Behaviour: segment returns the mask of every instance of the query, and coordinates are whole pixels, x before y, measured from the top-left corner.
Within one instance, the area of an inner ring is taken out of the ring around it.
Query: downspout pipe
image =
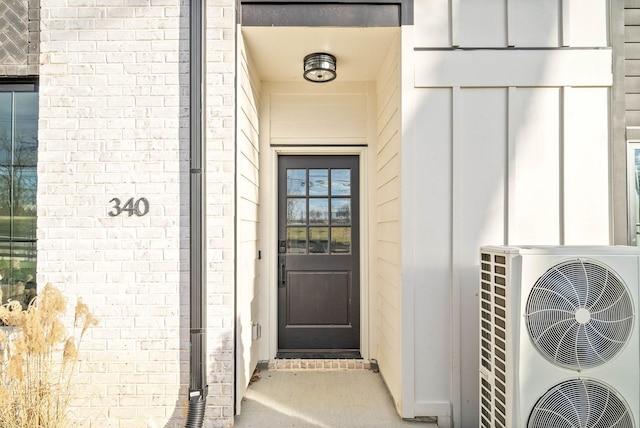
[[[204,173],[205,144],[204,121],[204,86],[205,67],[203,59],[205,46],[204,40],[204,27],[206,0],[189,0],[189,41],[190,63],[189,83],[190,105],[190,155],[189,176],[190,192],[189,215],[189,236],[190,248],[189,252],[190,270],[190,348],[189,401],[186,428],[203,427],[208,389],[206,373],[206,302],[205,257],[204,220],[205,216],[204,197],[205,188]]]

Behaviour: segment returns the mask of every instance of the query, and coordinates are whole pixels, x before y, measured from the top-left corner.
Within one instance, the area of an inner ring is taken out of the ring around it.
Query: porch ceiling
[[[304,81],[302,76],[304,55],[315,52],[326,52],[335,55],[337,59],[337,81],[375,81],[381,66],[395,36],[399,31],[399,27],[260,27],[243,27],[242,31],[253,68],[262,81]]]

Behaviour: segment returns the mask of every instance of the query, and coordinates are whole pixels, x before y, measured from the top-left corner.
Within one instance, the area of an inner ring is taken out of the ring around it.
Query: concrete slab
[[[256,374],[260,377],[250,386],[242,402],[241,415],[236,417],[234,427],[239,428],[392,428],[400,427],[421,428],[437,428],[436,424],[423,421],[404,421],[398,416],[389,393],[379,373],[369,370],[309,371],[276,371],[264,370]]]

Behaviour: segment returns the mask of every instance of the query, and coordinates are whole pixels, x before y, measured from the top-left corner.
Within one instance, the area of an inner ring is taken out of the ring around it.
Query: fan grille
[[[555,364],[578,371],[600,365],[609,361],[624,347],[632,331],[634,319],[634,309],[628,289],[615,272],[596,262],[582,259],[575,259],[558,264],[551,268],[536,281],[528,297],[525,316],[528,332],[535,346],[548,359]]]
[[[560,383],[549,390],[538,400],[529,417],[527,428],[633,428],[633,422],[630,410],[627,405],[614,390],[594,380],[586,379],[575,379]]]

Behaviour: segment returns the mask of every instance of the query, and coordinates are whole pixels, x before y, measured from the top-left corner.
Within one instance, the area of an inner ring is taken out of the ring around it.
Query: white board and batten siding
[[[481,0],[475,1],[453,0],[446,1],[436,0],[422,0],[414,4],[414,48],[447,48],[454,47],[475,48],[531,47],[540,48],[573,47],[598,47],[607,46],[609,31],[607,23],[608,3],[601,0]]]
[[[236,320],[237,324],[236,351],[236,409],[240,412],[242,399],[259,358],[259,349],[256,341],[260,339],[260,309],[257,303],[263,298],[259,292],[260,271],[258,267],[260,246],[259,231],[260,226],[259,215],[260,200],[259,195],[259,179],[260,161],[258,113],[260,82],[252,73],[248,53],[244,47],[241,32],[238,32],[238,81],[236,98],[237,102],[237,155],[236,176],[237,189],[236,196],[237,210],[236,223],[237,237],[237,305]]]
[[[535,1],[515,0],[462,2],[416,1],[413,39],[402,43],[413,43],[409,58],[403,58],[403,65],[412,67],[412,87],[403,89],[403,122],[412,124],[403,134],[402,153],[403,213],[402,238],[402,270],[403,292],[413,296],[412,319],[415,340],[413,367],[403,367],[403,379],[414,377],[414,414],[420,416],[444,403],[451,403],[455,426],[478,426],[478,324],[478,249],[486,244],[609,244],[611,240],[609,146],[610,89],[612,81],[607,2],[593,0]]]

